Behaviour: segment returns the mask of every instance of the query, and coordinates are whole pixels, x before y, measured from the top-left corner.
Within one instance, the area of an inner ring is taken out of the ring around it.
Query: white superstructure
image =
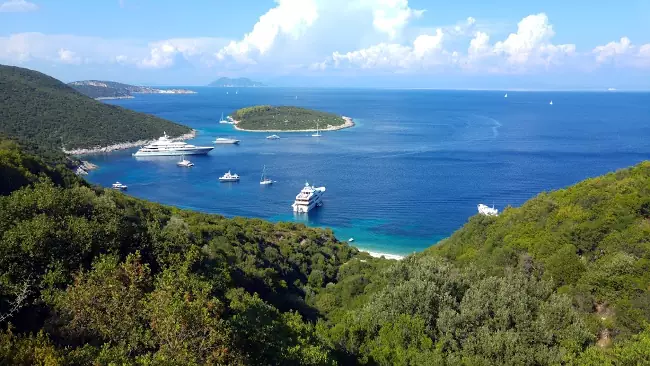
[[[172,141],[165,133],[163,137],[161,137],[156,141],[139,149],[136,153],[132,154],[135,156],[167,156],[190,155],[202,155],[206,154],[214,148],[212,147],[202,147],[193,145],[180,141]]]
[[[232,174],[231,171],[229,171],[222,176],[219,179],[220,182],[237,182],[241,179],[240,178],[238,174]]]
[[[218,144],[237,144],[241,141],[240,140],[232,138],[228,138],[218,137],[220,138],[216,138],[214,142],[213,140],[213,143]]]
[[[498,214],[498,209],[493,208],[495,207],[490,207],[484,204],[478,204],[477,208],[478,208],[479,215],[480,214],[488,216],[497,216]]]
[[[184,158],[184,155],[181,160],[177,163],[177,166],[182,167],[191,167],[195,165],[190,161]]]
[[[325,187],[314,187],[309,185],[309,183],[305,183],[305,185],[296,198],[292,206],[294,212],[301,213],[305,213],[309,212],[312,208],[318,207],[322,205],[322,197],[325,191]]]
[[[276,139],[280,139],[280,136],[276,135],[269,135],[271,136],[267,136],[266,138],[272,140]]]

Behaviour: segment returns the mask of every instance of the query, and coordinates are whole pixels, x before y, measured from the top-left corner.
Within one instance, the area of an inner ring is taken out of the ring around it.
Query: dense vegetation
[[[120,107],[103,104],[80,94],[70,87],[55,79],[38,72],[22,68],[0,65],[0,134],[34,145],[38,150],[50,153],[63,147],[69,150],[77,148],[86,148],[159,137],[165,131],[172,136],[178,136],[191,131],[187,127],[149,115],[130,111]]]
[[[254,81],[247,78],[234,78],[222,77],[207,85],[213,87],[262,87],[267,86],[260,82]]]
[[[262,105],[239,109],[231,115],[234,120],[239,121],[238,127],[247,130],[276,130],[281,131],[304,130],[314,130],[318,127],[324,129],[330,126],[342,126],[346,121],[340,116],[330,113],[289,106],[277,106]]]
[[[275,224],[253,219],[232,219],[180,210],[135,199],[114,191],[89,186],[75,177],[50,169],[37,158],[23,153],[15,144],[3,142],[0,151],[0,170],[3,176],[0,200],[0,317],[3,329],[0,335],[0,364],[106,364],[110,362],[156,364],[329,364],[335,361],[327,347],[317,339],[314,324],[318,312],[305,300],[336,278],[340,265],[359,255],[357,250],[335,240],[331,231],[310,229],[298,224]]]

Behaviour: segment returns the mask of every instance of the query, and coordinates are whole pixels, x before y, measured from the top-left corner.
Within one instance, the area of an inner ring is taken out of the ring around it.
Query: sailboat
[[[313,136],[311,137],[319,137],[323,136],[319,133],[319,126],[317,122],[317,126],[316,133],[311,135]]]
[[[549,105],[553,105],[553,101],[551,100],[549,104]]]
[[[222,111],[221,117],[219,121],[219,123],[224,124],[229,124],[230,122],[224,119],[224,116]]]
[[[504,96],[504,98],[508,98],[508,94],[506,93]]]
[[[260,185],[269,185],[273,183],[273,181],[266,176],[265,170],[265,166],[264,165],[262,174],[261,176]]]

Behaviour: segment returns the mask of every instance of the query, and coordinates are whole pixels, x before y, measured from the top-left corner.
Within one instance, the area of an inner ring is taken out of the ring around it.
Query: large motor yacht
[[[322,205],[322,197],[325,191],[325,187],[314,187],[305,182],[305,185],[298,195],[296,197],[295,201],[292,206],[294,212],[299,213],[308,213],[312,208],[318,207]]]
[[[232,174],[231,171],[229,171],[222,176],[219,179],[220,182],[237,182],[241,179],[240,178],[238,174]]]
[[[136,153],[132,154],[135,156],[166,156],[189,155],[205,155],[215,147],[204,147],[192,145],[181,141],[172,141],[165,132],[164,137],[161,137],[156,141],[139,149]]]

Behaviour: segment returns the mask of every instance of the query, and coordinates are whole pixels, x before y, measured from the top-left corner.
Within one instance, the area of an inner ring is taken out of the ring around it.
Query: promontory
[[[351,118],[330,113],[292,106],[282,106],[260,105],[240,109],[232,113],[231,117],[236,122],[235,127],[237,130],[256,132],[304,132],[320,130],[323,131],[330,131],[342,129],[354,126],[354,123]]]

